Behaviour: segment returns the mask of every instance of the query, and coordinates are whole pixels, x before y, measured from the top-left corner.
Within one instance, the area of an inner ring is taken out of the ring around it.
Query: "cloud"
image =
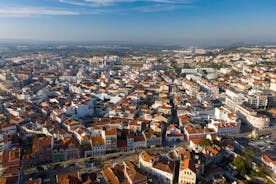
[[[23,17],[46,16],[61,16],[69,15],[92,14],[97,14],[118,13],[123,14],[128,13],[132,11],[143,12],[152,12],[167,11],[171,11],[176,9],[180,7],[184,7],[189,5],[196,0],[55,0],[61,3],[74,6],[66,9],[58,9],[53,7],[43,8],[45,7],[21,6],[16,6],[0,7],[0,17]],[[122,4],[128,4],[127,8],[119,6]],[[85,7],[80,12],[79,6]],[[139,4],[138,2],[143,2],[143,4]]]
[[[104,6],[113,6],[119,4],[126,3],[124,4],[128,3],[128,4],[140,2],[152,4],[179,4],[177,5],[184,4],[189,4],[195,1],[196,0],[57,0],[61,3],[62,3],[79,6],[97,7]]]
[[[87,8],[89,13],[87,14],[95,14],[118,13],[123,14],[136,11],[137,12],[149,13],[151,12],[172,11],[178,9],[191,8],[193,3],[199,0],[57,0],[58,2],[69,5],[74,6],[81,6]],[[91,13],[90,9],[88,8],[93,8]],[[123,4],[127,5],[123,7],[122,6]],[[85,15],[85,12],[81,12],[84,13]]]
[[[171,11],[176,9],[176,6],[172,5],[156,4],[152,5],[144,6],[135,7],[134,10],[141,12],[149,13],[150,12],[156,12],[167,11]]]
[[[7,7],[5,8],[0,8],[0,17],[27,17],[34,16],[53,15],[60,15],[58,16],[67,15],[79,15],[79,12],[72,11],[63,9],[43,8],[35,7]]]

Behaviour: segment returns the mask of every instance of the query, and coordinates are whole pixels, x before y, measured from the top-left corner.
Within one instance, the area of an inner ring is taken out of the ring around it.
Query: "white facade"
[[[239,118],[243,121],[247,123],[253,127],[259,130],[262,130],[268,127],[269,125],[270,119],[266,116],[262,115],[258,115],[256,111],[250,108],[240,105],[239,104],[236,108],[236,112]]]
[[[276,82],[271,82],[270,86],[270,90],[274,91],[275,93],[276,91]]]
[[[240,123],[236,122],[219,122],[213,121],[212,123],[208,124],[208,128],[212,128],[216,131],[219,136],[224,135],[234,135],[239,133],[240,131]]]
[[[266,160],[265,157],[267,157],[269,160],[268,156],[262,156],[261,160],[262,160],[263,163],[270,167],[272,171],[276,174],[276,165],[275,161],[270,160],[271,161]]]
[[[188,169],[180,169],[179,174],[179,178],[178,183],[181,184],[196,184],[196,173],[194,173],[191,169],[187,168]]]
[[[157,168],[154,167],[154,157],[150,156],[151,157],[150,161],[147,161],[143,159],[142,152],[139,156],[139,163],[142,168],[147,172],[158,177],[162,181],[165,183],[173,184],[173,181],[174,173],[166,172]]]

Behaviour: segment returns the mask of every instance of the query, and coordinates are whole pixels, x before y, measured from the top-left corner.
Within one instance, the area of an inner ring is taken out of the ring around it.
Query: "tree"
[[[253,149],[255,148],[249,147],[245,147],[243,150],[243,152],[247,153],[249,155],[255,156],[256,154],[255,150]]]
[[[235,158],[232,163],[237,169],[239,171],[241,175],[245,175],[246,174],[251,170],[250,167],[251,169],[251,164],[252,160],[251,160],[250,156],[246,155],[245,157],[240,157],[240,156]]]
[[[220,141],[219,141],[215,139],[212,141],[214,145],[219,145]]]
[[[184,77],[185,79],[186,75],[185,73],[181,73],[180,75],[183,79]]]
[[[246,164],[244,160],[240,157],[236,157],[232,163],[233,163],[233,164],[237,169],[240,173],[241,175],[245,175],[247,171],[246,166]]]
[[[204,148],[205,148],[212,145],[211,141],[208,139],[204,139],[200,141],[199,145]]]
[[[252,160],[250,156],[251,155],[246,154],[244,157],[244,160],[246,164],[248,167],[249,169],[252,163]]]

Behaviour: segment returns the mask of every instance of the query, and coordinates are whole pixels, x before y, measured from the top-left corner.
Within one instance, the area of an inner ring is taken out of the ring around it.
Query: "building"
[[[105,141],[106,150],[109,151],[118,149],[117,148],[117,131],[115,127],[110,127],[108,128],[103,131],[104,135],[103,137]]]
[[[64,139],[64,148],[65,156],[65,160],[69,160],[76,159],[80,158],[80,146],[77,140],[73,137],[68,137]]]
[[[61,184],[61,183],[64,184],[68,184],[72,183],[76,184],[80,184],[79,173],[80,172],[70,172],[72,173],[68,173],[56,175],[56,183]]]
[[[154,132],[154,131],[150,129],[149,131],[145,132],[143,130],[143,134],[146,141],[146,145],[148,148],[152,146],[161,146],[162,142],[162,138],[160,133],[158,132]]]
[[[59,146],[54,146],[52,153],[52,161],[55,162],[61,162],[65,160],[65,156],[64,147],[61,145],[57,145]]]
[[[151,155],[147,152],[146,151],[142,151],[139,156],[139,163],[142,169],[151,175],[155,176],[165,183],[173,184],[174,176],[174,169],[175,165],[174,162],[166,157],[163,157],[159,155]]]
[[[215,119],[225,121],[236,122],[238,119],[238,117],[237,117],[235,112],[226,108],[227,107],[220,106],[222,107],[219,107],[215,108]]]
[[[180,163],[179,166],[179,174],[178,183],[181,184],[196,184],[196,170],[194,162],[191,159],[190,153],[189,151],[182,148],[178,151]]]
[[[239,133],[240,131],[240,123],[236,122],[224,122],[216,121],[212,120],[212,122],[208,124],[208,128],[214,129],[218,136],[227,135],[234,135]]]
[[[255,93],[250,95],[247,95],[247,102],[246,100],[247,105],[254,109],[263,109],[272,108],[276,107],[276,95],[272,93],[260,91],[259,91]]]
[[[3,176],[7,175],[12,176],[19,175],[20,161],[20,148],[16,147],[13,148],[8,150],[4,150],[0,158],[0,170]]]
[[[147,146],[145,138],[143,135],[138,135],[140,136],[134,136],[134,149],[139,149],[146,148],[146,144]]]
[[[177,183],[182,184],[196,184],[196,172],[194,163],[189,159],[185,159],[180,161],[179,176],[179,182]]]
[[[196,128],[191,126],[187,126],[184,128],[184,132],[187,140],[194,139],[204,139],[206,138],[211,140],[217,137],[217,133],[214,129],[210,128]]]
[[[106,154],[106,150],[105,143],[103,137],[99,135],[100,136],[96,136],[92,138],[92,153],[93,157],[95,155],[101,155]]]
[[[124,174],[127,179],[127,181],[131,184],[147,184],[148,182],[146,177],[139,172],[138,173],[137,166],[132,163],[132,162],[128,160],[123,162],[124,166]]]
[[[225,105],[231,109],[233,110],[235,109],[237,105],[239,105],[243,104],[246,100],[245,96],[242,94],[235,91],[231,89],[227,89],[226,92],[227,97],[226,97],[225,101]]]
[[[191,96],[196,96],[198,93],[200,88],[197,84],[185,79],[182,81],[182,85],[184,89],[185,89],[187,94]]]
[[[271,82],[270,86],[270,90],[274,91],[275,93],[276,91],[276,82]]]
[[[48,163],[52,162],[52,158],[53,142],[53,137],[49,136],[45,137],[39,137],[38,142],[39,140],[39,162],[44,163]]]
[[[239,118],[244,122],[250,125],[250,126],[259,130],[262,130],[268,127],[269,125],[270,120],[267,116],[263,115],[258,115],[256,111],[250,108],[243,105],[238,105],[235,110]]]
[[[183,141],[184,139],[184,135],[178,127],[177,128],[174,124],[170,124],[172,125],[168,126],[166,133],[166,139],[168,142],[179,141]]]
[[[264,164],[270,167],[272,171],[276,174],[276,156],[272,156],[268,155],[264,154],[266,155],[263,155],[261,159]]]
[[[198,81],[197,79],[197,82],[203,90],[209,94],[215,94],[213,95],[219,94],[219,90],[218,86],[216,86],[207,81],[208,80],[203,79],[199,79]]]
[[[111,168],[105,168],[107,169],[103,169],[102,172],[102,173],[107,184],[120,184],[120,182],[117,176],[116,176]]]

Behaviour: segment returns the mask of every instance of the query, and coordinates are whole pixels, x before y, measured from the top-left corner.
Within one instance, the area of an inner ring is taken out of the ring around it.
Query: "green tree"
[[[252,163],[252,160],[249,154],[246,154],[244,157],[244,161],[247,166],[247,168],[250,168]]]
[[[245,175],[246,174],[251,170],[251,166],[252,160],[249,155],[245,155],[247,156],[241,157],[240,156],[235,158],[232,163],[237,169],[240,173],[241,175]]]
[[[215,139],[212,141],[214,145],[219,145],[220,141],[219,141]]]
[[[243,149],[243,153],[244,152],[250,155],[255,156],[256,154],[255,150],[253,149],[255,148],[250,147],[246,147]]]
[[[200,141],[199,145],[204,148],[205,148],[212,145],[211,141],[208,139],[204,139]]]
[[[237,169],[240,173],[240,174],[245,175],[247,171],[246,164],[246,163],[242,157],[236,157],[233,161],[232,163]]]

